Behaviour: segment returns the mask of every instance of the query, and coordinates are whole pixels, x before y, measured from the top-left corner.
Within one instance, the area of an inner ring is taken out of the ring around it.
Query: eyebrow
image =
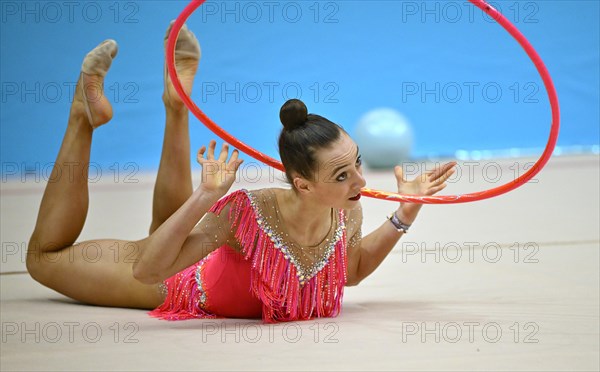
[[[333,176],[339,171],[348,166],[349,165],[341,165],[337,167],[336,167],[331,174],[331,176]],[[355,159],[357,159],[359,155],[359,147],[357,146],[356,150],[356,154]]]

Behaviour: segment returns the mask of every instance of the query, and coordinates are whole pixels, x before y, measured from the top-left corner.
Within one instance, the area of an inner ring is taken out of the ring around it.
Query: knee
[[[39,282],[43,282],[42,275],[42,270],[43,268],[41,264],[40,259],[38,254],[33,253],[29,248],[27,252],[26,263],[26,268],[31,277],[35,280]]]
[[[32,238],[29,243],[28,246],[26,258],[26,268],[31,277],[35,280],[43,284],[47,275],[48,268],[44,260],[44,255],[42,250],[38,241]]]
[[[26,261],[26,267],[27,271],[29,274],[34,280],[43,284],[44,281],[43,268],[40,264],[40,263],[28,257]]]

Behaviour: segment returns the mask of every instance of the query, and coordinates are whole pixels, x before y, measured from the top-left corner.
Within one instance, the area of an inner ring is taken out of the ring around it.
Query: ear
[[[306,179],[299,177],[295,177],[293,180],[293,184],[297,191],[301,193],[306,193],[311,191],[312,189],[312,185]]]

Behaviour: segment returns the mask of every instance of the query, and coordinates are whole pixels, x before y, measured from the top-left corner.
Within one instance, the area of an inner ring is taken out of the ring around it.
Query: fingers
[[[457,162],[453,161],[452,162],[446,163],[446,164],[442,166],[441,171],[442,174],[447,172],[451,170],[456,166]]]
[[[443,174],[438,178],[432,182],[432,186],[437,186],[445,183],[455,172],[455,170],[454,169],[450,169],[445,173]]]
[[[214,160],[215,149],[216,147],[216,142],[215,140],[211,140],[209,143],[207,156],[207,160]]]
[[[202,164],[208,161],[215,161],[215,160],[219,163],[225,163],[226,165],[225,169],[230,170],[237,170],[239,166],[243,163],[243,159],[239,159],[239,152],[236,148],[232,153],[231,158],[227,160],[229,153],[229,144],[224,142],[219,153],[218,158],[215,159],[216,141],[212,140],[209,142],[208,149],[206,146],[202,146],[198,151],[197,155],[197,159],[198,163]],[[206,158],[203,157],[206,155]]]
[[[456,162],[450,162],[445,164],[439,168],[429,172],[428,177],[432,187],[436,188],[441,185],[444,185],[445,183],[455,172],[454,166],[456,165]],[[434,192],[438,192],[438,190]]]
[[[404,182],[402,167],[400,166],[395,166],[394,168],[394,172],[395,176],[399,183],[402,182]]]
[[[448,185],[445,183],[455,172],[455,168],[456,162],[450,162],[443,165],[439,168],[429,172],[427,174],[430,184],[426,192],[426,195],[431,195],[435,194],[444,189]]]
[[[232,153],[231,157],[228,162],[227,160],[229,149],[229,143],[223,143],[220,155],[218,160],[222,163],[226,163],[226,169],[229,171],[236,171],[244,160],[238,160],[239,152],[236,148]]]
[[[225,142],[224,142],[221,148],[221,151],[219,155],[218,160],[221,162],[226,162],[228,156],[229,146],[230,145]]]
[[[204,159],[203,158],[204,154],[206,150],[206,148],[207,147],[203,146],[198,150],[197,157],[197,162],[201,164]]]
[[[426,195],[429,196],[433,195],[444,189],[444,188],[448,185],[444,183],[444,184],[439,185],[431,188],[427,191]]]
[[[214,160],[214,152],[216,145],[216,141],[212,140],[210,140],[208,148],[208,153],[206,146],[202,146],[198,151],[197,156],[197,162],[201,164],[207,160]],[[206,153],[206,159],[203,158]]]
[[[432,171],[428,172],[428,175],[431,180],[436,180],[441,177],[443,177],[447,175],[449,171],[453,171],[450,175],[454,172],[453,169],[456,164],[456,162],[449,162],[436,169]]]
[[[243,159],[238,159],[239,155],[239,151],[235,148],[230,158],[226,165],[226,170],[231,172],[232,171],[237,171],[239,167],[243,162]]]

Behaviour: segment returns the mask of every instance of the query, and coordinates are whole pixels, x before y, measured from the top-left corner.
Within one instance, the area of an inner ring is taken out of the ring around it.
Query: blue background
[[[287,98],[301,98],[311,111],[338,122],[351,133],[361,116],[373,109],[383,107],[395,108],[410,120],[415,137],[413,156],[417,158],[539,155],[548,138],[551,117],[547,95],[535,68],[519,45],[497,24],[465,1],[362,1],[218,2],[204,4],[187,22],[202,44],[202,59],[192,98],[209,117],[247,144],[277,158],[276,141],[280,126],[277,112]],[[105,38],[115,38],[121,47],[105,83],[106,95],[113,104],[115,116],[111,123],[95,132],[91,159],[103,167],[131,162],[144,171],[157,169],[164,126],[164,110],[162,105],[163,37],[170,20],[176,18],[188,2],[174,1],[40,1],[1,1],[1,153],[3,174],[16,164],[36,172],[55,159],[63,136],[73,90],[84,55]],[[599,1],[498,1],[492,3],[521,30],[541,55],[554,80],[561,104],[562,127],[558,143],[559,153],[598,152],[600,117],[599,73],[600,60]],[[195,149],[214,137],[197,119],[191,118],[192,145]]]

